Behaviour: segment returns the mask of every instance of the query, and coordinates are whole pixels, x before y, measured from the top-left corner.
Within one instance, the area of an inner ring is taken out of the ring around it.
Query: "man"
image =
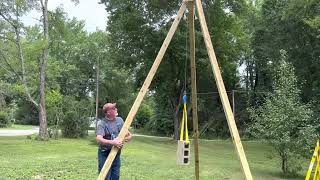
[[[124,123],[122,118],[118,116],[117,108],[116,107],[116,103],[108,103],[103,106],[103,110],[105,114],[105,118],[104,118],[98,122],[96,136],[96,140],[99,144],[98,155],[98,169],[99,174],[113,146],[119,148],[118,154],[116,156],[107,175],[105,179],[108,180],[119,180],[120,174],[120,160],[121,148],[123,147],[123,143],[118,139],[118,135]],[[125,138],[125,142],[130,141],[132,137],[129,131]]]

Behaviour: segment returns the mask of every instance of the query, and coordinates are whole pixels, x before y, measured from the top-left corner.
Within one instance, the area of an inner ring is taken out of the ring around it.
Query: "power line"
[[[225,92],[230,93],[234,92],[232,91],[236,92],[245,93],[251,93],[249,92],[253,93],[264,94],[270,93],[271,92],[260,91],[256,91],[252,90],[248,91],[242,90],[230,90]],[[197,92],[197,95],[206,95],[215,94],[219,94],[219,92],[217,91],[213,91],[209,92]],[[192,93],[188,93],[186,94],[190,94]]]

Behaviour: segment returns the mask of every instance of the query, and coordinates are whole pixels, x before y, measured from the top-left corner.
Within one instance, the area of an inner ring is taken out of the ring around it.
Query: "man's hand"
[[[114,146],[118,148],[119,149],[121,149],[123,147],[123,143],[118,139],[118,137],[113,140],[104,139],[102,135],[97,135],[96,137],[96,141],[100,144],[104,145],[108,145],[109,144]]]
[[[132,136],[130,132],[128,130],[128,132],[125,137],[125,139],[124,137],[125,142],[129,142],[132,138]]]
[[[118,148],[119,149],[121,149],[123,147],[123,143],[120,141],[118,137],[113,140],[112,141],[112,145]]]

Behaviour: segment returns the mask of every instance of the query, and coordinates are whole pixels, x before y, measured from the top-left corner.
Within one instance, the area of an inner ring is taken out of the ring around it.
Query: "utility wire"
[[[228,93],[232,93],[232,91],[236,92],[245,93],[253,92],[259,94],[266,94],[271,92],[260,91],[256,91],[250,90],[251,91],[239,90],[231,90],[229,91],[225,91]],[[219,94],[219,92],[217,91],[213,91],[209,92],[197,92],[198,95],[206,95],[215,94]],[[190,94],[192,93],[188,93],[186,94]]]

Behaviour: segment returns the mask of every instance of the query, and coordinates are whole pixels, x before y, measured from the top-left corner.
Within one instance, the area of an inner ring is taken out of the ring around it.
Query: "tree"
[[[255,62],[255,88],[269,90],[272,84],[270,71],[272,71],[273,67],[268,65],[269,62],[277,63],[281,56],[278,49],[283,49],[287,51],[288,61],[292,63],[296,70],[297,77],[299,86],[300,86],[302,99],[304,102],[308,102],[319,99],[320,86],[319,85],[319,67],[320,67],[318,58],[320,54],[319,30],[319,11],[320,3],[316,0],[307,1],[293,0],[284,0],[282,1],[274,0],[263,1],[260,11],[259,12],[252,47],[254,52]],[[318,110],[320,108],[317,104]]]
[[[39,125],[40,123],[39,134],[40,139],[44,140],[48,139],[47,123],[45,99],[45,90],[47,68],[49,57],[50,40],[49,31],[49,23],[48,0],[43,0],[35,1],[37,0],[10,1],[6,0],[1,2],[1,24],[7,27],[3,34],[2,39],[6,42],[14,42],[20,63],[21,69],[17,71],[12,62],[9,62],[10,58],[14,59],[14,53],[10,54],[6,54],[5,51],[1,51],[2,58],[6,62],[6,66],[8,66],[7,72],[13,74],[20,79],[24,87],[24,91],[27,96],[29,101],[38,109]],[[41,29],[39,26],[34,28],[25,28],[20,19],[23,14],[33,8],[37,9],[39,6],[41,10],[42,36],[38,33]],[[39,74],[35,76],[39,78],[38,85],[38,91],[34,90],[36,93],[32,92],[33,87],[28,83],[28,79],[32,81],[35,79],[26,71],[26,65],[33,65],[29,62],[26,62],[26,58],[25,53],[29,50],[33,51],[30,56],[34,58],[31,61],[37,60],[37,69],[39,70]],[[25,44],[22,43],[26,40],[31,42],[30,48],[26,48]],[[25,40],[21,33],[28,33],[32,32],[31,36],[27,36]],[[78,0],[73,0],[73,2],[78,3]]]
[[[9,24],[14,33],[13,38],[10,35],[10,30],[4,33],[4,39],[7,41],[13,41],[16,45],[18,56],[19,61],[20,59],[21,70],[21,74],[15,73],[21,80],[24,87],[25,94],[27,95],[29,101],[33,103],[37,107],[39,111],[39,121],[40,125],[39,134],[40,139],[44,140],[48,140],[48,135],[46,122],[44,94],[45,72],[48,56],[48,47],[44,46],[42,60],[39,65],[40,75],[40,101],[38,104],[36,101],[31,95],[29,89],[26,76],[27,76],[25,68],[25,59],[24,52],[22,44],[21,35],[21,29],[23,28],[23,24],[21,22],[20,17],[29,10],[35,6],[36,6],[36,2],[32,0],[27,1],[6,1],[2,2],[0,8],[1,8],[0,15],[3,21]],[[41,3],[43,15],[45,43],[47,39],[48,30],[47,32],[48,24],[47,19],[48,13],[47,6],[48,0],[43,1],[41,0]],[[5,61],[12,71],[15,72],[14,69],[8,61],[6,57],[2,51],[2,56]]]
[[[43,34],[43,40],[45,44],[44,45],[42,49],[42,52],[39,63],[39,74],[40,78],[39,89],[40,93],[39,114],[39,122],[40,126],[39,131],[39,135],[40,139],[45,140],[49,138],[47,127],[46,107],[45,102],[45,92],[46,74],[46,70],[48,62],[49,50],[49,31],[48,10],[48,0],[40,0],[41,7],[42,11]]]
[[[295,172],[301,168],[301,163],[297,162],[302,158],[305,153],[309,152],[310,145],[314,143],[316,135],[315,129],[320,124],[313,124],[312,119],[312,111],[309,106],[301,102],[300,91],[297,87],[297,79],[295,75],[293,66],[285,60],[285,51],[282,50],[282,58],[274,72],[273,81],[273,93],[271,93],[267,96],[264,104],[256,108],[252,108],[249,110],[252,121],[253,122],[249,130],[255,137],[263,139],[273,146],[281,158],[281,168],[284,174]]]
[[[25,66],[25,59],[22,46],[21,39],[21,29],[23,28],[23,24],[21,22],[20,17],[25,13],[32,8],[32,5],[34,5],[34,1],[30,0],[31,1],[14,1],[6,0],[1,2],[0,7],[1,24],[3,24],[6,28],[2,30],[1,38],[4,43],[13,43],[16,47],[16,53],[18,54],[18,58],[20,61],[21,70],[20,68],[21,73],[16,72],[15,68],[12,66],[7,57],[4,49],[1,49],[1,54],[2,58],[11,71],[11,73],[17,76],[23,82],[25,92],[28,98],[31,102],[37,106],[37,102],[31,97],[27,83],[26,77]]]

